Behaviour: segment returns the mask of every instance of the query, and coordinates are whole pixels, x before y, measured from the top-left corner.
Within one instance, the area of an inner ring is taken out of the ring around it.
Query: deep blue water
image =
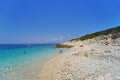
[[[0,50],[9,49],[21,48],[28,47],[41,46],[45,46],[54,45],[56,44],[0,44]]]

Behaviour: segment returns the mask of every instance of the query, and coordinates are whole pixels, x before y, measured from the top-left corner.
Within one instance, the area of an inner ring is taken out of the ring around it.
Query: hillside
[[[120,27],[116,27],[114,28],[113,28],[102,31],[87,35],[84,36],[67,42],[60,44],[56,45],[59,47],[66,47],[70,48],[68,51],[61,53],[60,54],[49,61],[44,65],[41,75],[40,80],[120,80],[120,53]]]
[[[90,34],[88,34],[79,38],[70,40],[70,41],[74,41],[75,40],[76,41],[81,40],[82,41],[87,39],[91,39],[102,35],[111,35],[112,40],[113,39],[117,39],[116,38],[120,37],[120,35],[118,36],[119,35],[115,35],[120,32],[120,26],[117,27],[113,28],[112,28],[105,30],[97,32]]]
[[[112,28],[105,30],[101,31],[90,34],[88,34],[79,38],[73,39],[67,42],[60,44],[59,44],[55,47],[59,48],[61,47],[65,47],[69,48],[70,46],[70,48],[74,46],[78,46],[91,45],[114,45],[112,46],[116,45],[120,45],[120,41],[119,43],[120,37],[120,26]]]

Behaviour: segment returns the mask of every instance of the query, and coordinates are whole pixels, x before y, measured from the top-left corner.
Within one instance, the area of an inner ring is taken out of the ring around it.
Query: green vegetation
[[[102,35],[106,35],[110,34],[114,36],[114,33],[116,33],[120,32],[120,26],[112,28],[106,30],[100,31],[92,34],[88,34],[79,38],[73,39],[69,41],[75,41],[73,40],[79,41],[77,40],[82,40],[82,41],[87,39],[91,39],[98,36]]]

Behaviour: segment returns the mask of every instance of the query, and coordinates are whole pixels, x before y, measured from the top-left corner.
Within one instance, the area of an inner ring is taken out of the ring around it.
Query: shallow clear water
[[[12,44],[10,45],[0,45],[0,80],[15,80],[13,79],[21,80],[25,79],[26,80],[26,79],[29,80],[35,80],[33,77],[33,79],[31,78],[29,79],[29,77],[25,77],[25,76],[30,74],[28,73],[30,72],[26,69],[30,68],[31,72],[30,70],[31,73],[33,68],[31,67],[33,66],[34,68],[35,66],[37,70],[37,67],[38,69],[37,64],[39,67],[40,63],[42,66],[43,62],[44,62],[54,56],[57,55],[60,50],[67,50],[65,49],[61,49],[55,48],[55,45],[49,45],[51,44],[47,45],[20,45],[16,44],[12,45]],[[21,78],[16,76],[19,76],[15,74],[19,73],[20,77],[21,76],[23,77],[20,79]],[[24,75],[21,73],[25,73]],[[24,72],[26,70],[28,71]],[[35,74],[34,72],[33,76]]]

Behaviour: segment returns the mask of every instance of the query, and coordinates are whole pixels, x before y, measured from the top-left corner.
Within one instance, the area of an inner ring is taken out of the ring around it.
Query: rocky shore
[[[88,39],[82,40],[78,40],[74,39],[74,40],[63,43],[59,45],[60,48],[60,46],[64,47],[67,46],[71,46],[69,50],[66,52],[60,54],[46,63],[43,68],[41,75],[40,80],[120,80],[120,43],[120,34],[118,29],[117,32],[110,34],[104,35],[95,36],[95,37]],[[89,38],[89,36],[86,37]],[[114,36],[112,35],[114,34]]]
[[[118,46],[93,46],[79,47],[77,46],[72,48],[67,52],[60,54],[45,64],[45,65],[42,72],[41,79],[39,80],[119,80],[120,78],[120,56],[119,51],[120,53],[120,47]]]

